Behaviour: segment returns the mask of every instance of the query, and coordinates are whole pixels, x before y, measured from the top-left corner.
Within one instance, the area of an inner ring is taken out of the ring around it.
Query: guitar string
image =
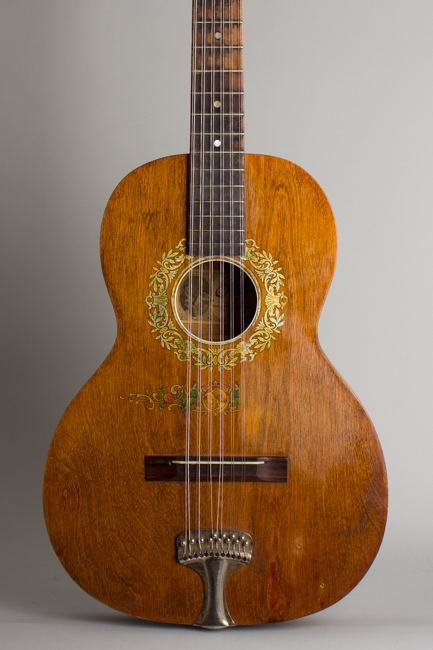
[[[206,111],[206,94],[212,89],[207,87],[206,62],[206,22],[208,11],[207,0],[203,1],[202,8],[201,48],[200,70],[202,93],[202,108],[200,118],[200,146],[202,153],[199,214],[199,255],[200,259],[199,276],[199,306],[200,310],[198,314],[199,330],[198,334],[199,340],[198,346],[200,364],[203,360],[203,325],[206,315],[204,308],[205,304],[204,297],[204,247],[206,243],[204,239],[204,220],[206,212],[205,207],[206,198],[204,193],[205,177],[206,173],[210,174],[213,162],[212,153],[206,154],[207,147],[206,122],[204,115]],[[203,392],[203,373],[199,365],[198,370],[199,389],[198,394],[200,402],[197,406],[197,430],[198,462],[196,478],[197,510],[198,514],[197,523],[197,530],[201,531],[201,451],[202,417],[205,396]],[[210,314],[208,309],[207,318],[207,340],[209,340]],[[208,307],[210,298],[211,288],[208,284]],[[209,172],[206,168],[206,155],[208,155],[208,166]],[[201,551],[201,537],[199,533],[199,546]]]
[[[210,238],[209,254],[210,274],[209,296],[212,301],[209,312],[209,319],[210,333],[209,337],[211,354],[212,356],[212,352],[214,337],[214,319],[213,306],[214,288],[213,267],[214,245],[214,224],[213,220],[214,212],[214,171],[216,167],[213,145],[215,134],[215,120],[214,118],[215,106],[213,102],[214,98],[216,85],[215,80],[215,63],[213,33],[216,22],[216,9],[215,2],[211,1],[211,5],[210,10],[211,14],[210,41],[209,40],[210,50],[211,71],[210,78],[210,103],[209,112],[211,115],[209,133],[209,158],[210,178],[209,182],[210,188],[209,204],[210,208],[209,212],[210,216],[209,220]],[[210,404],[208,424],[209,432],[209,461],[212,459],[212,415],[213,399],[212,397],[213,363],[211,362],[208,374],[210,389]],[[213,467],[209,462],[210,487],[210,501],[211,519],[210,526],[212,537],[214,534],[213,509]],[[206,41],[202,44],[207,46],[207,32],[206,35]],[[203,54],[205,57],[205,48]]]
[[[228,137],[230,179],[229,188],[230,248],[230,258],[234,258],[234,183],[234,173],[235,165],[238,175],[243,166],[243,159],[240,150],[240,139],[242,135],[242,120],[238,119],[238,156],[235,162],[233,107],[233,92],[229,92],[229,128]],[[220,313],[219,323],[220,337],[220,346],[225,341],[225,309],[227,300],[225,274],[224,251],[225,247],[224,238],[225,229],[220,226],[219,230],[220,274]],[[220,453],[218,495],[217,529],[222,531],[223,519],[224,489],[224,470],[223,466],[224,452],[224,424],[223,413],[221,409],[220,416]],[[229,316],[229,337],[232,351],[234,351],[235,301],[234,265],[230,263],[230,289],[228,293],[229,302],[228,306]],[[216,47],[214,47],[214,33],[216,25],[215,2],[211,6],[213,29],[211,33],[211,73],[210,77],[211,87],[211,97],[213,97],[214,89]],[[224,115],[226,102],[224,80],[225,74],[224,39],[220,39],[220,51],[220,92],[222,96],[223,113]],[[228,50],[229,74],[229,90],[233,91],[234,85],[233,36],[232,30],[229,34]],[[242,270],[237,269],[241,279],[239,283],[241,296],[240,334],[242,339],[244,329],[245,317],[244,294],[244,276]],[[213,193],[214,168],[214,146],[209,146],[210,182],[210,193],[211,217],[214,213]],[[232,488],[230,502],[230,520],[231,526],[235,518],[234,464],[230,470]],[[230,418],[231,457],[234,461],[235,427],[234,412],[232,407]],[[226,157],[225,143],[225,121],[223,115],[220,119],[221,138],[223,146],[219,153],[219,162]],[[214,235],[213,218],[211,219],[209,248],[213,253]],[[209,133],[213,140],[215,136],[214,113],[213,107],[210,112],[212,122]],[[220,206],[225,204],[224,183],[220,179]],[[230,367],[230,389],[232,393],[235,387],[234,380],[234,368]],[[209,288],[209,308],[210,306],[210,298],[213,288],[213,264],[211,264],[212,270],[212,277],[208,276],[211,281]],[[205,52],[202,52],[202,60],[201,71],[205,74],[206,64]],[[229,3],[229,20],[232,25],[233,18],[233,4]],[[241,435],[242,456],[245,457],[245,435]],[[202,228],[200,232],[200,256],[203,252],[203,243]],[[199,292],[201,296],[204,287],[202,275],[201,274]],[[209,437],[211,442],[212,417],[210,418]],[[242,468],[242,477],[245,478],[245,467],[243,463]],[[222,15],[221,25],[224,32],[224,15]],[[241,201],[243,204],[243,188],[240,188]],[[207,17],[207,4],[205,0],[204,12]],[[201,430],[201,419],[199,415],[198,429]],[[202,391],[200,382],[199,395],[203,398]],[[210,443],[209,448],[209,459],[212,455]],[[211,467],[209,463],[210,479],[212,479]],[[214,512],[211,503],[211,518]],[[206,76],[202,82],[206,87]],[[201,116],[202,132],[203,135],[203,120]],[[222,164],[218,166],[224,169],[226,165]],[[201,196],[201,207],[203,204],[203,196]],[[208,314],[211,323],[212,314]],[[198,513],[200,513],[200,505],[198,505]],[[202,335],[200,330],[200,340],[202,340]],[[198,491],[201,486],[198,482]],[[202,45],[206,42],[202,39]],[[225,11],[222,6],[221,12]],[[204,91],[208,90],[204,86]],[[245,423],[245,418],[241,418]],[[200,463],[198,467],[200,473]],[[211,521],[211,530],[213,526]]]
[[[245,450],[246,444],[245,435],[246,401],[245,378],[245,362],[241,363],[239,391],[239,422],[242,465],[240,491],[241,494],[240,503],[241,510],[238,523],[242,526],[241,530],[246,530],[247,524],[245,517],[246,477],[246,467],[245,463],[246,459]],[[238,107],[239,118],[238,125],[239,149],[239,166],[242,170],[242,180],[240,190],[241,211],[243,216],[242,225],[244,235],[242,241],[245,248],[245,196],[244,192],[245,172],[245,159],[244,152],[245,148],[244,137],[244,108],[243,95],[239,95],[238,102],[243,102]],[[245,331],[245,274],[242,268],[240,283],[240,313],[241,343],[244,347],[246,341]],[[243,23],[238,24],[238,45],[243,47]],[[243,49],[239,49],[238,62],[241,70],[243,70]],[[240,0],[238,7],[239,14],[238,21],[243,19],[243,11],[242,0]],[[240,74],[242,84],[239,90],[244,93],[243,73]],[[245,260],[241,259],[242,265],[245,266]]]
[[[209,220],[210,226],[209,273],[209,323],[210,333],[209,337],[211,352],[214,335],[213,328],[213,298],[214,296],[213,259],[214,231],[213,218],[212,215]],[[210,117],[210,127],[211,139],[213,141],[215,125],[214,111],[215,107],[212,101],[214,97],[215,87],[215,64],[213,50],[213,42],[211,37],[211,47],[210,51],[211,61],[211,68],[210,105],[209,109]],[[210,158],[209,188],[210,214],[214,215],[214,167],[215,169],[213,154]],[[212,474],[213,468],[209,461],[209,485],[210,529],[213,535],[214,531],[213,510],[213,479]],[[212,397],[208,414],[208,438],[209,442],[208,449],[209,460],[210,462],[212,458],[212,417],[213,419],[212,408]],[[212,396],[213,365],[211,360],[208,376],[211,394]],[[215,22],[215,2],[212,7],[212,26]],[[202,55],[205,56],[205,51]]]
[[[220,274],[221,278],[220,283],[220,309],[221,313],[220,320],[220,329],[221,329],[220,342],[226,339],[226,279],[225,277],[226,267],[224,263],[224,255],[225,251],[224,242],[224,234],[220,223],[219,233],[220,261]],[[219,537],[222,537],[223,523],[224,485],[224,464],[223,466],[225,448],[224,441],[224,430],[226,422],[222,408],[220,411],[220,468],[219,466],[221,488],[220,497],[220,508],[221,516]],[[223,98],[223,107],[225,104],[225,90],[223,70],[223,62],[220,60],[219,69],[219,83]],[[220,160],[225,158],[225,126],[224,121],[220,126],[221,149]],[[223,35],[225,26],[224,4],[222,1],[220,8],[221,18],[220,28]],[[224,206],[222,211],[225,216],[224,191],[223,182],[220,186],[220,205]],[[222,35],[220,42],[224,39]],[[223,161],[222,166],[226,167]]]
[[[219,414],[219,457],[218,480],[218,500],[219,522],[219,538],[222,534],[223,524],[224,488],[224,468],[223,464],[224,450],[224,415],[221,408]],[[219,288],[220,294],[219,307],[220,351],[222,348],[222,341],[224,340],[225,292],[225,271],[223,257],[224,248],[221,241],[223,239],[220,222],[219,234],[220,274]],[[219,71],[219,84],[222,108],[222,113],[224,113],[226,104],[225,89],[223,82],[222,66],[220,60]],[[224,158],[224,134],[224,120],[220,121],[220,140],[222,144],[222,151],[219,158],[220,164],[220,168],[225,169]],[[224,9],[224,2],[222,1],[220,5],[220,23],[222,32],[224,33],[225,22]],[[221,183],[221,173],[220,171],[219,206],[225,206],[222,202],[223,196],[223,183]],[[223,177],[226,172],[222,172]],[[224,212],[224,209],[219,213]]]
[[[191,429],[191,412],[193,395],[192,390],[192,315],[193,293],[192,271],[190,267],[188,274],[188,294],[184,300],[187,313],[188,330],[187,337],[187,365],[186,400],[185,406],[186,412],[185,470],[185,529],[186,543],[189,544],[191,537],[191,525],[190,492],[191,487],[190,476],[190,451]],[[195,129],[193,123],[195,119],[194,115],[196,110],[197,94],[197,77],[192,71],[191,123],[190,166],[190,205],[189,228],[189,263],[191,268],[194,252],[194,217],[195,183],[197,156],[195,137],[194,133]],[[192,60],[195,61],[197,50],[197,27],[198,15],[197,0],[193,4]],[[185,289],[179,287],[184,293]],[[199,101],[202,101],[202,94]]]
[[[214,236],[212,219],[213,211],[213,182],[214,158],[211,144],[213,140],[213,132],[214,126],[213,109],[210,105],[209,110],[210,115],[209,122],[209,172],[209,242],[209,253],[208,257],[209,263],[208,269],[209,287],[208,334],[210,352],[212,356],[213,326],[213,313],[212,309],[213,293],[213,266],[212,259]],[[212,369],[212,362],[207,374],[209,389],[208,407],[209,407],[207,427],[208,426],[208,443],[210,491],[208,509],[210,505],[210,529],[213,535],[213,516],[212,473],[213,469],[211,464],[212,454]],[[214,66],[212,46],[212,38],[210,44],[210,59],[211,63],[210,68],[210,78],[209,97],[211,103],[214,91]],[[206,68],[206,51],[208,33],[205,30],[202,53],[205,70]],[[210,11],[211,27],[214,21],[214,6],[211,1]],[[206,17],[208,8],[206,6]]]
[[[230,90],[229,103],[229,109],[230,115],[229,119],[230,165],[230,186],[229,190],[230,212],[230,256],[231,260],[230,271],[230,305],[229,309],[230,313],[230,328],[231,350],[234,358],[234,266],[233,262],[234,258],[234,211],[233,196],[234,174],[233,170],[234,166],[234,140],[233,133],[234,129],[233,116],[233,92],[234,88],[233,83],[233,72],[229,72],[229,86]],[[234,70],[233,49],[233,40],[234,36],[233,23],[233,3],[230,1],[229,10],[229,18],[230,26],[228,30],[228,59],[227,61],[229,70]],[[232,464],[230,475],[231,479],[230,500],[230,528],[233,529],[233,523],[235,516],[234,487],[234,465]],[[231,407],[230,418],[230,429],[231,459],[233,464],[234,463],[234,411]],[[231,365],[230,372],[230,385],[232,392],[234,387],[234,369]],[[222,68],[225,69],[225,59],[222,63]]]
[[[213,336],[212,331],[213,315],[212,302],[214,278],[214,200],[215,148],[214,144],[216,111],[210,106],[210,123],[209,171],[206,170],[206,146],[204,114],[208,112],[206,105],[207,84],[206,65],[206,20],[208,13],[207,0],[202,0],[201,63],[198,67],[198,0],[194,4],[194,21],[193,52],[194,70],[200,70],[202,88],[200,94],[200,147],[197,153],[196,115],[198,74],[194,73],[192,100],[192,160],[190,190],[190,217],[191,247],[194,252],[194,237],[196,189],[195,181],[197,158],[199,153],[199,223],[198,252],[199,261],[197,313],[198,327],[198,359],[203,360],[204,282],[204,231],[205,198],[204,194],[205,174],[209,172],[209,247],[210,251],[208,269],[208,338],[212,347]],[[230,260],[234,259],[235,246],[234,171],[239,177],[243,169],[243,148],[241,142],[243,131],[243,117],[239,115],[237,132],[238,143],[237,160],[235,156],[234,89],[234,51],[233,2],[229,2],[228,48],[228,97],[226,98],[225,78],[224,35],[225,24],[224,3],[220,3],[222,37],[219,41],[219,71],[216,61],[215,31],[217,23],[215,0],[210,0],[212,17],[210,45],[211,66],[209,99],[212,105],[216,94],[216,71],[219,72],[219,90],[221,110],[219,119],[220,127],[221,148],[218,153],[219,195],[219,207],[226,205],[225,186],[225,158],[229,158],[229,188]],[[185,500],[186,504],[185,526],[191,538],[191,465],[190,461],[191,439],[191,414],[192,400],[196,401],[197,421],[197,449],[198,463],[195,467],[197,530],[200,530],[201,514],[200,476],[201,468],[201,441],[203,402],[204,398],[202,376],[199,370],[194,397],[192,375],[192,335],[194,296],[194,276],[191,270],[188,280],[188,326],[187,411]],[[218,245],[219,255],[219,287],[221,295],[219,302],[219,346],[221,351],[226,335],[225,310],[227,301],[224,256],[225,246],[225,229],[220,208],[219,213],[220,224]],[[224,499],[224,429],[223,408],[219,413],[219,461],[216,532],[222,532]],[[241,506],[245,499],[245,366],[241,362],[238,402],[242,403],[240,417],[240,438],[242,465],[243,498],[239,500]],[[228,292],[229,334],[232,355],[235,348],[235,266],[230,262],[230,287]],[[230,367],[230,390],[232,406],[230,410],[230,431],[231,461],[235,459],[235,433],[234,402],[235,378],[234,368]],[[239,269],[240,317],[240,332],[241,344],[245,345],[245,279],[242,264]],[[230,528],[235,523],[236,515],[234,468],[233,463],[230,470]],[[213,470],[209,462],[210,502],[207,506],[210,516],[210,529],[214,531],[213,514]],[[208,411],[208,459],[212,459],[212,426],[211,407]],[[225,122],[226,99],[229,107],[228,153],[226,149]],[[240,185],[238,198],[242,214],[244,206],[244,188],[240,178],[235,185]],[[212,362],[208,372],[210,394],[212,393]],[[236,110],[242,113],[240,104]]]
[[[205,42],[206,44],[205,23],[203,19],[202,24],[202,47],[200,71],[202,85],[200,123],[200,147],[199,224],[199,260],[203,260],[204,242],[203,230],[204,202],[204,176],[206,163],[204,142],[205,130],[203,122],[203,114],[207,112],[205,106],[207,86]],[[233,93],[229,91],[229,128],[228,137],[229,178],[230,258],[234,258],[234,174],[235,164],[238,176],[242,166],[240,151],[235,163],[234,148]],[[197,446],[198,464],[195,471],[197,503],[196,505],[197,529],[200,530],[201,505],[200,501],[201,441],[202,420],[201,415],[203,411],[202,377],[199,372],[197,386]],[[220,301],[219,334],[220,346],[225,341],[225,305],[227,300],[226,289],[224,255],[224,230],[220,226],[219,231],[220,285]],[[217,529],[222,530],[223,515],[224,485],[223,455],[224,449],[224,422],[222,409],[220,415],[220,436],[219,449],[220,453],[218,493]],[[224,114],[226,102],[224,80],[225,72],[224,39],[220,39],[220,53],[220,91],[223,109],[220,118],[222,149],[219,153],[219,161],[225,158],[225,125]],[[204,302],[203,298],[204,286],[204,265],[200,262],[199,269],[198,300],[196,304],[198,309],[199,333],[198,357],[202,358]],[[234,351],[235,317],[235,301],[234,265],[230,263],[230,288],[228,293],[229,303],[229,335],[232,351]],[[215,87],[215,60],[214,33],[216,25],[215,2],[211,2],[213,30],[211,26],[211,73],[210,77],[211,89],[210,97],[213,98]],[[210,216],[214,215],[214,145],[209,150],[209,166]],[[229,90],[233,90],[234,84],[233,65],[233,33],[229,30],[228,56],[229,68]],[[210,328],[212,327],[211,298],[213,287],[213,264],[210,263],[211,269],[208,273],[209,285],[209,299],[208,320]],[[189,328],[191,332],[193,313],[193,298],[194,286],[192,272],[189,277],[190,311]],[[234,487],[234,464],[231,468],[232,491],[230,504],[230,519],[231,525],[235,516]],[[231,456],[234,460],[234,412],[231,408],[230,422]],[[224,205],[224,182],[221,182],[221,176],[224,172],[219,171],[220,177],[219,190],[220,198],[219,205]],[[187,497],[189,502],[191,496],[190,475],[190,462],[187,463]],[[194,42],[194,50],[195,70],[199,69],[197,65],[197,39],[198,31],[196,23]],[[213,254],[214,234],[213,217],[210,221],[210,250]],[[215,138],[214,107],[210,111],[212,124],[208,134]],[[211,451],[212,437],[212,418],[209,417],[209,460],[212,455]],[[230,388],[233,401],[234,379],[234,368],[230,367]],[[242,303],[240,311],[241,328],[240,332],[242,339],[244,320],[244,306]],[[212,502],[212,470],[209,462],[210,498]],[[197,75],[195,75],[194,86],[194,114],[196,103]],[[192,189],[195,190],[195,164],[193,164],[192,175]],[[206,0],[202,6],[202,13],[206,18],[208,9]],[[229,21],[233,20],[233,5],[229,2]],[[241,127],[241,120],[238,120],[238,136],[240,149]],[[239,269],[240,283],[244,284],[243,272]],[[192,358],[190,353],[189,373],[191,378]],[[241,302],[244,303],[244,291],[241,290]],[[189,461],[190,434],[187,446]],[[221,24],[224,32],[224,16],[223,14]],[[197,23],[197,4],[194,15]],[[194,134],[197,120],[194,115]],[[211,521],[213,518],[213,509],[211,503]],[[226,165],[220,164],[219,169],[224,169]],[[212,374],[208,384],[212,385]],[[213,338],[209,330],[209,339]],[[243,195],[242,188],[238,191]],[[191,416],[189,407],[189,421]],[[225,11],[221,6],[221,12]],[[189,423],[189,435],[191,430]]]
[[[203,114],[207,112],[205,104],[206,100],[206,45],[205,23],[203,19],[202,24],[201,82],[202,82],[200,122],[200,162],[199,171],[200,175],[199,196],[199,259],[203,259],[204,241],[203,232],[204,200],[203,191],[206,162],[205,157]],[[229,92],[229,136],[228,140],[229,150],[229,177],[230,257],[234,259],[234,171],[235,167],[234,144],[234,119],[233,92]],[[203,386],[200,373],[196,384],[197,398],[197,442],[199,462],[196,467],[197,499],[197,526],[200,531],[201,506],[200,501],[201,442]],[[225,229],[221,228],[220,218],[219,238],[220,278],[220,315],[219,319],[220,345],[224,342],[225,314],[225,303],[227,299],[225,292],[225,266],[223,261]],[[220,39],[220,53],[220,91],[223,109],[220,116],[220,124],[222,149],[219,153],[219,161],[224,163],[225,153],[225,126],[224,113],[226,104],[224,44],[224,39]],[[224,437],[224,421],[220,411],[220,461],[219,466],[217,528],[222,530],[224,477],[223,465]],[[204,287],[203,262],[199,266],[198,308],[199,334],[198,356],[202,359],[202,353],[204,304],[203,295]],[[232,352],[234,348],[235,307],[234,265],[230,263],[229,317],[229,337],[232,342]],[[215,59],[214,34],[216,25],[215,2],[211,5],[213,28],[211,26],[211,73],[210,78],[211,88],[210,98],[214,97],[215,83]],[[214,215],[214,148],[213,141],[209,151],[209,192],[210,216]],[[233,27],[230,26],[228,35],[229,89],[234,90],[233,34]],[[190,450],[191,414],[191,396],[190,394],[188,414],[187,454],[188,458],[186,499],[189,505],[191,495],[189,454]],[[244,295],[244,275],[240,268],[240,325],[241,341],[243,337],[245,316]],[[189,276],[189,327],[190,333],[192,328],[194,283],[192,272]],[[242,136],[242,120],[238,118],[238,158],[236,162],[237,175],[243,167],[239,141]],[[209,328],[211,328],[211,296],[213,288],[213,262],[211,262],[212,269],[208,272],[209,286],[209,305],[208,314]],[[189,333],[188,389],[192,391],[191,372],[192,359],[191,355],[192,339]],[[225,204],[224,187],[224,172],[219,171],[220,179],[219,188],[220,206]],[[197,2],[195,8],[194,53],[195,67],[197,71]],[[234,458],[234,412],[232,412],[230,423],[231,451],[232,461]],[[195,156],[193,156],[191,191],[193,201],[195,197]],[[195,74],[193,93],[193,113],[195,114],[197,95],[197,74]],[[213,253],[214,235],[213,218],[210,218],[210,252]],[[211,119],[210,137],[215,137],[214,107],[210,108]],[[211,458],[212,430],[212,419],[209,412],[209,459]],[[235,516],[234,492],[232,489],[230,512],[231,524]],[[245,427],[241,424],[243,432],[241,437],[242,457],[245,457]],[[234,368],[230,367],[230,387],[232,394],[235,387],[234,380]],[[209,462],[210,499],[212,502],[212,470]],[[233,14],[233,3],[229,3],[229,20],[232,26]],[[202,6],[202,14],[206,19],[208,8],[206,0]],[[195,127],[197,120],[194,114],[192,133],[196,134]],[[188,511],[187,519],[189,530],[191,525],[191,517]],[[231,465],[231,482],[233,485],[234,469]],[[243,187],[238,190],[243,204]],[[194,207],[192,203],[191,220],[193,226]],[[196,154],[196,139],[193,134],[194,146],[193,150]],[[225,20],[222,14],[221,24],[223,31]],[[225,164],[219,164],[219,170],[225,169]],[[213,508],[211,503],[211,521],[213,518]],[[243,463],[242,472],[244,478],[245,468]],[[240,417],[241,421],[245,422],[245,417]],[[222,5],[220,10],[223,14],[224,9]],[[245,374],[242,367],[241,376]],[[212,340],[211,332],[207,332]],[[192,249],[194,239],[192,234]],[[212,374],[209,382],[211,386]],[[213,521],[210,526],[213,530]],[[245,411],[244,400],[242,402]]]
[[[217,321],[218,325],[217,345],[219,350],[221,349],[221,284],[222,278],[220,258],[216,263],[217,268],[216,296],[219,300]],[[216,3],[214,3],[213,23],[211,29],[212,58],[215,60],[216,50],[215,45],[217,18],[217,10]],[[218,486],[216,504],[216,525],[214,535],[219,536],[218,532],[219,528],[220,498],[220,476],[221,464],[218,467]],[[221,172],[219,170],[218,197],[218,204],[221,209]],[[220,71],[215,61],[215,91],[217,86],[217,77],[220,81]],[[215,93],[215,97],[218,96],[218,100],[223,108],[224,104],[224,100],[222,96],[220,86],[219,94]],[[218,232],[218,242],[216,242],[216,248],[219,254],[221,253],[220,234]],[[221,157],[216,159],[218,162],[218,168],[221,170]],[[220,121],[219,136],[221,138],[221,123]],[[222,210],[220,209],[216,212],[221,216]],[[220,422],[218,422],[218,430],[221,430]],[[220,457],[220,446],[218,450]],[[217,254],[217,259],[221,257]],[[220,420],[220,413],[218,417]],[[219,434],[219,441],[221,439]]]
[[[239,292],[238,308],[240,312],[239,319],[240,342],[242,342],[243,330],[243,320],[241,311],[243,296],[243,270],[241,265],[238,269],[238,276],[239,280],[237,289]],[[237,115],[238,126],[237,145],[236,153],[237,159],[237,180],[236,185],[241,185],[240,171],[242,158],[239,133],[240,129],[241,116]],[[234,498],[234,517],[239,527],[239,513],[241,505],[239,499]],[[232,57],[234,60],[235,52],[237,53],[237,69],[239,69],[239,63],[241,54],[241,50],[237,47],[232,49]],[[233,125],[232,132],[235,133],[235,127],[234,112],[240,113],[239,107],[235,111],[234,100],[234,94],[232,94],[232,103]],[[239,487],[237,482],[233,484],[234,495],[239,494]],[[233,376],[233,412],[236,404],[234,399],[235,383],[235,379]],[[235,26],[233,21],[232,26],[232,44],[234,45]],[[241,189],[239,186],[236,191],[238,192],[236,199],[241,201]],[[243,206],[241,202],[239,205],[239,214],[243,214]],[[239,27],[237,33],[237,46],[240,46],[239,35]],[[241,217],[237,216],[240,230],[242,221]],[[237,19],[240,18],[239,14],[241,5],[239,3],[237,8],[238,12]],[[237,419],[239,432],[240,426],[240,413]],[[241,464],[241,477],[244,471],[245,466]],[[234,92],[234,74],[232,74],[233,80],[232,89]],[[236,69],[233,60],[233,65],[230,66],[232,70]],[[239,249],[238,253],[241,263],[241,252]],[[239,233],[239,244],[241,241],[241,233]],[[233,428],[235,420],[233,413]],[[231,18],[234,22],[235,17]],[[239,95],[237,100],[239,103]],[[243,87],[238,89],[243,90]],[[235,153],[235,146],[233,150]],[[235,166],[233,163],[233,170]]]
[[[242,95],[237,96],[238,105],[235,111],[234,102],[234,93],[232,97],[233,107],[233,113],[238,113],[237,118],[237,166],[238,186],[239,214],[244,215],[243,190],[244,174],[241,175],[244,165],[243,146],[243,118],[240,103]],[[245,465],[244,440],[242,435],[243,425],[242,413],[239,410],[239,404],[241,397],[241,390],[242,380],[238,382],[238,430],[240,435],[241,469],[241,473],[239,485],[236,482],[236,494],[238,494],[238,498],[235,502],[235,513],[238,526],[241,526],[240,516],[243,500],[239,498],[242,488],[242,483],[245,478]],[[245,285],[241,246],[239,245],[239,256],[240,260],[239,275],[239,319],[240,343],[242,347],[244,339],[245,320],[244,315]],[[237,56],[237,69],[243,70],[242,59],[242,53],[241,24],[237,25],[237,48],[233,52],[233,58],[236,50]],[[242,20],[242,0],[238,4],[238,11],[237,20]],[[241,72],[238,76],[241,82],[238,90],[243,93],[243,73]],[[243,231],[244,227],[244,217],[238,217],[239,223],[239,229]],[[244,244],[242,232],[239,232],[239,243]],[[244,366],[241,360],[240,376],[239,379],[241,380]],[[233,33],[232,37],[234,40],[234,32],[235,28],[233,22]],[[236,381],[233,384],[233,390],[235,390]],[[235,66],[233,64],[230,68],[234,70]],[[235,132],[235,128],[233,123],[233,132]]]
[[[204,303],[203,300],[204,286],[203,267],[203,226],[204,202],[205,144],[204,111],[202,106],[200,118],[200,145],[202,161],[201,167],[199,215],[199,261],[197,310],[198,332],[198,359],[202,361],[203,343],[202,345],[203,335]],[[197,390],[196,425],[197,429],[196,433],[197,455],[198,463],[196,466],[195,487],[196,495],[196,513],[197,531],[201,530],[201,438],[203,397],[202,392],[202,371],[198,365],[197,380]],[[200,69],[202,98],[206,98],[206,76],[205,71],[204,44],[205,24],[204,19],[202,19],[200,68],[198,67],[196,59],[195,68],[196,70]],[[199,547],[201,553],[201,534],[198,532],[198,539]],[[205,10],[207,10],[206,1],[205,1]]]

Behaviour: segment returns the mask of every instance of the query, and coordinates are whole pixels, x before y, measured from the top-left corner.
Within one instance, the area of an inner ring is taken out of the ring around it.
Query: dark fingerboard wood
[[[187,475],[189,480],[193,482],[202,481],[209,481],[210,476],[213,480],[221,478],[226,482],[251,482],[288,483],[288,458],[284,456],[264,456],[226,457],[222,459],[218,457],[202,457],[191,456],[189,460],[189,470],[187,474],[185,456],[154,455],[145,457],[145,471],[146,481],[153,481],[184,482]],[[200,471],[196,470],[200,461]]]
[[[244,128],[242,0],[193,0],[192,43],[191,128],[189,227],[189,254],[202,256],[213,255],[238,256],[243,255],[245,246],[244,227]]]

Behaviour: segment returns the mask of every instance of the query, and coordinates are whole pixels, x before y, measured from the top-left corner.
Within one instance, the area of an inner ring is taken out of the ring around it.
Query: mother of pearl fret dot
[[[221,145],[221,141],[217,140],[214,141],[214,146],[216,147],[220,147]]]
[[[215,101],[214,104],[215,107],[217,108],[221,107],[221,102],[219,101]]]
[[[220,38],[221,40],[221,34],[220,32],[216,32],[215,34],[215,38],[219,40]]]

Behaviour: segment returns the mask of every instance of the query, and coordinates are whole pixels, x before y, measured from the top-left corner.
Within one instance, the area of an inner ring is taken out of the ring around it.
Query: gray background
[[[193,649],[211,642],[207,632],[139,622],[110,610],[87,596],[66,575],[52,551],[44,527],[41,504],[42,469],[53,432],[67,404],[106,356],[115,338],[115,322],[99,265],[99,227],[105,204],[118,181],[134,167],[156,158],[189,151],[190,0],[2,0],[0,4],[1,180],[1,305],[2,387],[0,648],[164,648],[182,643]],[[288,158],[309,171],[324,188],[335,213],[339,235],[339,257],[336,274],[320,323],[320,339],[328,356],[358,394],[377,427],[387,461],[390,486],[389,526],[379,556],[364,580],[348,597],[327,611],[299,621],[260,628],[230,630],[211,640],[240,647],[353,648],[433,647],[433,603],[432,412],[431,381],[432,277],[433,3],[428,0],[245,0],[246,151]]]

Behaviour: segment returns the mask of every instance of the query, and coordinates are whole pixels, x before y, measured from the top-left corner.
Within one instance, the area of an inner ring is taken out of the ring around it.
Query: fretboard
[[[189,254],[203,256],[212,255],[241,256],[244,251],[244,117],[243,74],[242,0],[193,0],[192,52],[191,119],[189,246]]]

